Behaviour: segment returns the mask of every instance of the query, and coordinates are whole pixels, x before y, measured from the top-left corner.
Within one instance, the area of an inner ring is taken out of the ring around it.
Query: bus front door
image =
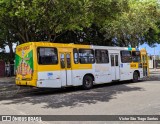
[[[68,86],[72,85],[71,75],[72,77],[71,72],[71,53],[60,53],[60,60],[61,72],[60,71],[61,75],[60,79],[61,77],[61,82],[62,86]]]
[[[111,70],[112,80],[119,80],[120,78],[120,73],[119,60],[119,54],[110,54],[111,62]]]

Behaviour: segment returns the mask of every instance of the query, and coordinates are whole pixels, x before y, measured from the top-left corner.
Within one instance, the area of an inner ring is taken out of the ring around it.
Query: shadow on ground
[[[83,90],[79,87],[75,87],[63,89],[49,89],[45,90],[43,89],[39,89],[29,92],[24,93],[20,93],[15,96],[11,98],[6,98],[10,101],[8,101],[4,103],[5,105],[16,104],[21,104],[30,103],[34,105],[42,103],[45,103],[46,105],[42,107],[45,108],[54,108],[67,107],[71,107],[71,108],[79,106],[83,106],[83,104],[94,104],[98,102],[108,102],[112,99],[116,99],[117,98],[117,94],[134,91],[144,91],[144,89],[139,87],[131,86],[133,85],[127,86],[128,82],[120,82],[122,83],[116,82],[118,83],[112,83],[100,85],[95,86],[93,89],[89,90]]]

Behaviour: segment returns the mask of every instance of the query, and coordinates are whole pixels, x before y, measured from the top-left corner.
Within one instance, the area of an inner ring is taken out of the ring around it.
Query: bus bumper
[[[25,86],[31,86],[36,87],[36,81],[32,80],[31,81],[23,80],[16,80],[16,85],[22,86],[20,85]]]

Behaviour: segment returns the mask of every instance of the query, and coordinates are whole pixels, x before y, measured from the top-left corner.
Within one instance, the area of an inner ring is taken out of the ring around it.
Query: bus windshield
[[[140,51],[132,51],[132,61],[135,62],[140,62]]]

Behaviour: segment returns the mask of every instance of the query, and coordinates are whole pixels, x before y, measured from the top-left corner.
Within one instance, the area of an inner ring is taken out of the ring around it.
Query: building
[[[154,55],[150,55],[152,56],[149,56],[149,68],[152,68],[157,67],[155,68],[160,68],[160,56],[159,55],[155,55],[155,63],[154,60]]]

